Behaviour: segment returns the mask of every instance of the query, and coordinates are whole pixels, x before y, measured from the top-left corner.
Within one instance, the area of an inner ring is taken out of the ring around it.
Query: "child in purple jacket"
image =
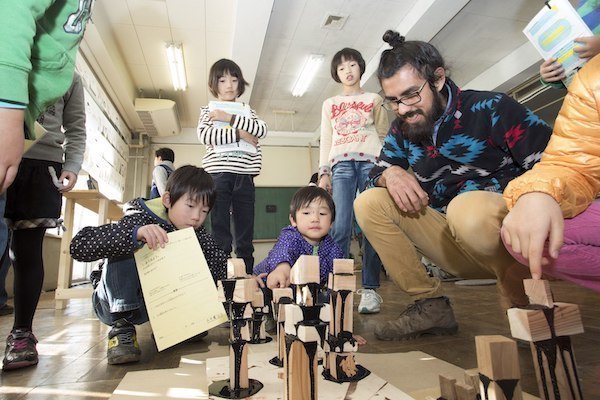
[[[290,221],[291,225],[282,229],[276,244],[265,259],[254,267],[254,274],[262,277],[266,276],[266,284],[269,289],[281,288],[290,286],[290,269],[301,255],[318,255],[320,263],[320,281],[324,286],[327,282],[328,275],[333,269],[333,258],[343,258],[342,250],[329,234],[333,222],[335,218],[335,208],[332,197],[326,190],[313,186],[308,186],[300,189],[293,196],[290,206]]]

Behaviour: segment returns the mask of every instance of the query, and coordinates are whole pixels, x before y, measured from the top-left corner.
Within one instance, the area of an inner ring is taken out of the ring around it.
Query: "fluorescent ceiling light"
[[[182,45],[181,43],[168,43],[166,47],[167,55],[173,86],[175,90],[185,90],[187,87],[187,81],[183,56]]]
[[[312,81],[319,67],[324,60],[324,56],[320,55],[310,54],[307,58],[302,69],[300,74],[292,90],[292,95],[296,97],[300,97],[305,93]]]

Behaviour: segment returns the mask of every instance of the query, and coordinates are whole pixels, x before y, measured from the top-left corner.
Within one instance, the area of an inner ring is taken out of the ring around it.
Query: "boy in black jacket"
[[[145,244],[151,249],[164,246],[168,239],[167,232],[193,227],[215,282],[226,277],[226,255],[202,225],[214,202],[216,195],[212,178],[203,169],[188,165],[175,170],[168,179],[165,192],[161,198],[146,200],[141,198],[135,199],[126,204],[124,208],[124,216],[119,222],[95,227],[84,227],[73,239],[70,246],[71,255],[75,260],[88,262],[104,258],[108,260],[92,298],[96,314],[101,321],[113,327],[109,333],[107,356],[108,364],[118,364],[139,361],[141,353],[137,341],[134,324],[141,324],[149,321],[144,302],[134,257],[134,252]]]

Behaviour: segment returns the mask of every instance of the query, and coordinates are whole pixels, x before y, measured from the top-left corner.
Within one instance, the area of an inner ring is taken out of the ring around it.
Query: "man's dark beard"
[[[435,90],[431,112],[429,115],[425,115],[421,109],[414,110],[398,117],[400,119],[401,123],[402,134],[409,139],[412,143],[420,145],[428,145],[432,144],[433,129],[436,121],[440,118],[444,111],[444,107],[441,94]],[[416,114],[424,115],[424,121],[413,124],[406,123],[406,119]]]

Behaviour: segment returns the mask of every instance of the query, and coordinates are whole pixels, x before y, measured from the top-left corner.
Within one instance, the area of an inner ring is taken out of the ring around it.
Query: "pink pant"
[[[565,219],[564,234],[564,244],[560,250],[559,257],[555,260],[548,256],[547,245],[543,254],[552,262],[542,268],[544,273],[559,279],[570,281],[598,292],[600,292],[600,201],[595,201],[582,213],[573,218]],[[514,253],[510,247],[505,245],[514,258],[524,265],[528,265],[527,261],[519,254]]]

